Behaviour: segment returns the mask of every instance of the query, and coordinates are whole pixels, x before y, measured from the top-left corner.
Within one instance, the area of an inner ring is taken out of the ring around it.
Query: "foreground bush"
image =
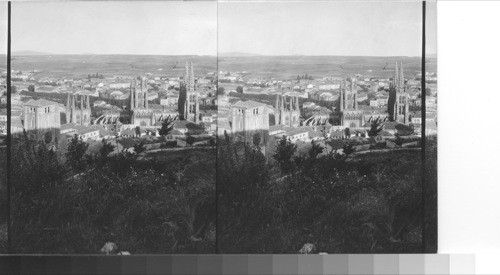
[[[132,154],[119,154],[107,158],[87,157],[87,169],[82,172],[71,169],[64,158],[42,145],[27,141],[19,141],[16,145],[16,153],[13,157],[13,176],[12,217],[12,236],[13,252],[18,253],[97,253],[103,244],[110,241],[117,243],[120,249],[134,253],[213,253],[215,248],[214,232],[215,228],[215,166],[214,159],[209,153],[195,152],[178,156],[182,161],[161,161],[154,160],[140,161]]]
[[[409,253],[422,251],[422,216],[420,158],[420,152],[393,152],[366,154],[359,158],[342,156],[334,154],[318,156],[316,145],[307,157],[294,159],[295,171],[276,169],[280,166],[271,159],[266,159],[259,150],[249,145],[227,142],[219,145],[217,166],[218,200],[218,248],[221,253],[296,253],[306,243],[314,243],[318,250],[330,253]]]

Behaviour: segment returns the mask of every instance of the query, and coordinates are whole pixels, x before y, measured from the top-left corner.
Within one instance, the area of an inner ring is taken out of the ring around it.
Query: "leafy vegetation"
[[[68,145],[68,155],[52,151],[44,144],[25,139],[14,140],[12,165],[17,168],[12,171],[12,253],[97,253],[104,243],[109,241],[117,243],[120,249],[136,254],[141,253],[215,253],[215,153],[209,150],[191,150],[187,152],[168,152],[169,158],[142,160],[138,155],[124,151],[117,153],[111,144],[104,141],[101,148],[96,155],[81,155],[84,147],[77,138]]]
[[[258,148],[248,144],[232,142],[227,136],[225,140],[219,140],[217,170],[218,221],[217,228],[219,253],[296,253],[306,243],[313,243],[321,251],[332,253],[409,253],[422,252],[423,246],[422,208],[421,156],[419,151],[403,150],[380,152],[368,152],[362,155],[343,155],[333,152],[322,154],[324,148],[313,143],[308,153],[298,158],[288,154],[295,150],[286,139],[278,140],[276,153],[267,159]],[[436,224],[431,216],[426,222]]]

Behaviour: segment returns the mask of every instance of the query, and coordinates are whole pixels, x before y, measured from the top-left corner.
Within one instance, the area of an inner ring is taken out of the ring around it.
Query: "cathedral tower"
[[[395,73],[391,89],[394,94],[392,95],[394,99],[394,105],[392,109],[392,116],[393,120],[401,123],[405,124],[409,123],[409,105],[408,94],[406,90],[406,85],[404,79],[403,65],[401,61],[399,67],[397,62],[395,68]]]
[[[347,85],[345,80],[341,80],[339,91],[340,89],[339,100],[339,106],[341,125],[348,127],[354,127],[352,128],[361,127],[364,125],[364,120],[363,111],[358,109],[357,83],[357,78],[349,78]]]
[[[66,123],[74,123],[80,125],[88,126],[91,122],[91,114],[90,99],[89,95],[82,95],[78,96],[77,94],[72,93],[68,93],[67,101],[66,106]]]
[[[275,109],[275,125],[285,125],[291,127],[298,127],[300,124],[300,112],[299,101],[298,97],[289,96],[289,101],[287,102],[286,96],[277,94],[276,98]]]
[[[199,101],[198,94],[195,90],[195,82],[194,71],[193,66],[191,61],[188,62],[186,62],[185,72],[184,79],[184,83],[182,83],[184,90],[181,92],[185,93],[181,98],[185,101],[180,103],[183,108],[182,113],[184,119],[198,123],[199,121]]]

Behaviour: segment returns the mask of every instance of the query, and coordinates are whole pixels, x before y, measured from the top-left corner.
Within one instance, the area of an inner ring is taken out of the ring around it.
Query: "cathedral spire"
[[[68,93],[67,100],[66,108],[70,108],[70,93]]]
[[[131,110],[134,109],[135,105],[134,97],[135,97],[134,87],[134,83],[133,80],[130,84],[130,108]]]
[[[340,102],[339,111],[343,111],[344,109],[344,95],[343,84],[343,80],[341,80],[339,86],[339,90],[340,94],[339,92]]]

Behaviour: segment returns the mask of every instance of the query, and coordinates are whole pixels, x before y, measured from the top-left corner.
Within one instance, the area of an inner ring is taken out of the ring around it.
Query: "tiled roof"
[[[53,105],[58,105],[58,103],[56,102],[50,101],[45,99],[41,99],[35,100],[32,99],[25,103],[24,103],[25,105],[39,107],[43,107]]]
[[[285,128],[285,126],[283,125],[277,124],[279,125],[273,125],[269,127],[269,131],[271,132],[273,131],[284,130]]]
[[[294,130],[288,131],[287,134],[289,136],[291,136],[303,133],[308,133],[308,130],[304,129],[296,129]]]
[[[250,100],[248,101],[239,101],[233,105],[233,107],[244,108],[254,108],[259,107],[267,105],[265,104]]]

